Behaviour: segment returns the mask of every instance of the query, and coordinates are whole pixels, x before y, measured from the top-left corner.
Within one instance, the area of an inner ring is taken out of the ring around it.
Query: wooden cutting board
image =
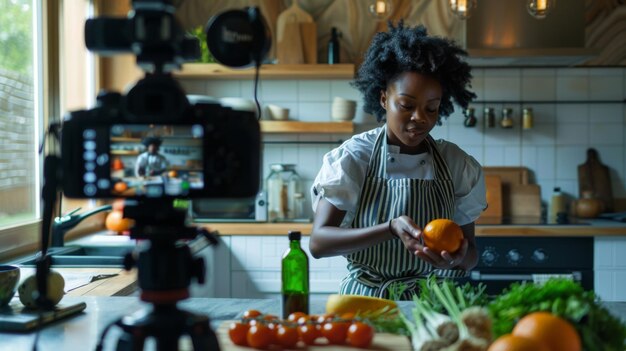
[[[302,32],[305,32],[305,38],[308,42],[311,31],[308,26],[299,27],[301,23],[314,23],[312,16],[299,7],[297,0],[294,0],[288,9],[280,13],[277,19],[276,31],[277,55],[278,64],[299,64],[306,63],[304,47],[307,43],[303,41]]]
[[[529,172],[528,168],[524,167],[483,167],[483,171],[485,175],[496,175],[500,176],[503,186],[515,185],[522,184],[529,184]]]
[[[591,148],[587,150],[587,158],[586,162],[578,166],[579,197],[582,197],[582,193],[585,191],[590,191],[593,193],[594,197],[599,199],[605,204],[604,212],[612,212],[614,207],[612,190],[610,176],[610,172],[607,166],[601,163],[599,157],[598,153],[595,149]]]
[[[299,22],[300,28],[301,41],[302,45],[303,53],[304,63],[309,64],[317,64],[317,25],[313,22]]]
[[[385,333],[376,333],[372,342],[369,348],[370,350],[413,351],[408,337],[404,336]],[[254,349],[247,347],[243,347],[233,344],[228,335],[229,324],[232,322],[228,321],[221,324],[217,331],[217,334],[220,345],[221,351],[232,351],[236,350],[243,351],[249,351]],[[328,345],[323,337],[318,340],[316,345],[310,345],[306,347],[303,343],[299,343],[297,349],[305,349],[309,351],[352,350],[364,350],[355,347],[340,345]],[[272,346],[270,350],[281,350],[283,349],[277,346]]]
[[[488,207],[481,213],[481,217],[496,218],[500,218],[503,216],[502,201],[502,185],[500,176],[494,175],[485,175],[486,196]]]
[[[541,216],[541,195],[540,186],[536,184],[524,184],[520,185],[512,185],[509,189],[509,195],[508,193],[507,203],[504,203],[504,213],[508,213],[511,218],[520,218],[539,219]]]

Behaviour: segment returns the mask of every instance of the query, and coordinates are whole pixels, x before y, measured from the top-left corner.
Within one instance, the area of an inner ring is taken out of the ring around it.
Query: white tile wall
[[[600,298],[605,301],[626,301],[626,255],[622,254],[626,251],[626,238],[622,237],[596,237],[594,240],[594,289]]]
[[[554,186],[561,186],[570,196],[578,197],[577,182],[577,166],[585,161],[587,148],[593,145],[599,152],[601,161],[610,168],[615,197],[626,197],[626,106],[622,104],[583,104],[579,103],[491,105],[474,104],[478,121],[476,128],[464,128],[462,112],[457,111],[433,131],[433,135],[456,143],[485,166],[527,166],[533,173],[533,177],[542,187],[542,199],[547,202]],[[480,100],[537,101],[624,100],[626,93],[626,68],[512,69],[494,69],[482,68],[473,70],[473,87]],[[362,113],[359,93],[349,85],[349,80],[267,80],[259,84],[261,104],[275,103],[290,108],[290,118],[307,121],[328,121],[333,97],[338,96],[359,101],[355,120],[357,132],[367,130],[377,125],[373,116]],[[321,165],[321,157],[349,135],[315,135],[264,136],[264,141],[285,141],[328,142],[324,144],[267,144],[264,148],[263,175],[267,176],[270,163],[283,162],[296,163],[304,184],[309,187]],[[227,96],[253,97],[253,83],[249,80],[189,80],[181,82],[189,93],[204,94],[220,97]],[[484,128],[483,110],[486,106],[494,108],[498,122],[503,107],[513,108],[515,124],[514,129]],[[529,130],[521,130],[521,110],[526,107],[534,108],[534,127]]]

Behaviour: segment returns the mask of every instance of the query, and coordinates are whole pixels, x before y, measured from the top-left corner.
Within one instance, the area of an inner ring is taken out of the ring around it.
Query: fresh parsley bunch
[[[541,285],[528,282],[514,283],[500,295],[490,302],[488,307],[493,320],[493,330],[496,337],[511,332],[517,321],[527,314],[537,311],[546,311],[568,320],[575,326],[581,337],[584,349],[588,351],[621,351],[626,350],[626,326],[603,306],[593,291],[586,291],[576,282],[565,279],[552,279]]]

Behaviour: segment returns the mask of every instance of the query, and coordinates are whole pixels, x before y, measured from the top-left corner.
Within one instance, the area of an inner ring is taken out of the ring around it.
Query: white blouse
[[[315,211],[320,198],[324,198],[340,210],[347,211],[341,226],[349,227],[355,215],[362,186],[364,182],[369,161],[376,139],[382,128],[380,127],[354,136],[336,148],[326,154],[323,159],[323,164],[311,188],[311,195],[313,211]],[[455,191],[455,199],[456,207],[453,219],[458,225],[464,225],[475,221],[483,210],[487,207],[484,177],[481,165],[472,157],[459,148],[456,144],[443,140],[436,140],[436,146],[449,167]],[[433,179],[433,162],[431,153],[424,153],[415,155],[401,154],[398,146],[388,144],[387,165],[387,178],[392,179],[406,178],[421,179]]]

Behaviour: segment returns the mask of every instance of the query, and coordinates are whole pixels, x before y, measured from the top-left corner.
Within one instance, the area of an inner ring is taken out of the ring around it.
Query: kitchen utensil
[[[277,59],[279,64],[296,64],[305,63],[302,36],[301,37],[300,23],[313,23],[313,18],[305,11],[299,7],[297,0],[294,0],[288,9],[280,13],[277,19],[277,32],[276,36],[277,48]],[[310,34],[310,28],[305,28],[306,34],[308,41]]]
[[[269,114],[270,118],[273,120],[287,120],[289,117],[289,109],[276,105],[272,104],[268,104],[267,107]]]
[[[339,97],[335,97],[332,104],[331,109],[331,118],[334,120],[344,121],[348,121],[353,119],[356,111],[357,102],[353,100],[350,100]]]
[[[412,348],[409,339],[405,336],[386,333],[375,333],[369,349],[376,350],[410,351]],[[252,350],[248,347],[244,347],[233,344],[228,334],[229,326],[233,321],[226,321],[220,325],[216,333],[217,335],[221,350],[226,351],[247,351]],[[314,345],[307,345],[306,350],[313,351],[344,350],[355,350],[355,348],[348,345],[329,345],[327,341],[323,338],[319,338]]]
[[[11,300],[15,294],[18,284],[20,276],[20,271],[19,267],[11,265],[0,265],[0,307],[7,305]]]
[[[613,197],[609,170],[607,166],[601,163],[599,157],[597,150],[590,148],[587,151],[587,158],[586,162],[578,166],[579,197],[582,197],[585,191],[589,191],[604,203],[604,211],[609,212],[613,212]]]
[[[502,185],[500,176],[494,175],[485,175],[486,196],[487,200],[488,207],[481,213],[481,218],[485,217],[490,218],[501,218],[503,214],[502,203]]]
[[[536,184],[523,184],[519,185],[510,185],[509,192],[506,203],[504,203],[504,212],[510,214],[510,218],[520,218],[522,217],[531,219],[537,219],[541,217],[541,195],[540,186]]]
[[[304,63],[309,64],[317,64],[317,25],[313,22],[299,22],[301,39],[303,51]]]
[[[508,218],[512,218],[511,208],[512,210],[511,204],[513,203],[511,199],[512,187],[518,185],[525,185],[529,183],[529,170],[525,167],[483,167],[484,176],[492,175],[496,175],[500,177],[502,185],[502,216]]]

